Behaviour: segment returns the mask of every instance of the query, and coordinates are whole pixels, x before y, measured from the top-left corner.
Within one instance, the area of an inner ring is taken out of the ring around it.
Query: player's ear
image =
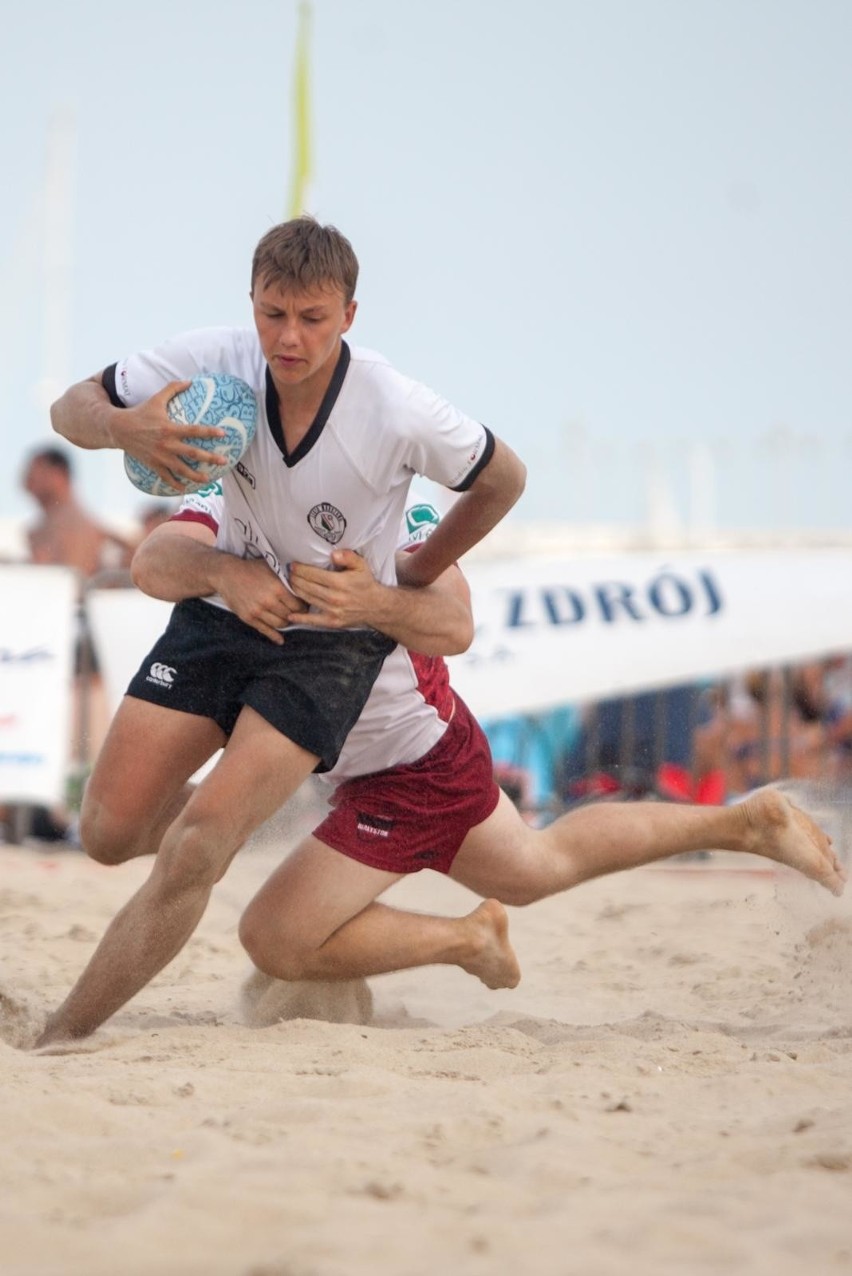
[[[349,330],[354,320],[358,304],[353,298],[346,306],[344,312],[344,322],[340,332],[345,332]]]

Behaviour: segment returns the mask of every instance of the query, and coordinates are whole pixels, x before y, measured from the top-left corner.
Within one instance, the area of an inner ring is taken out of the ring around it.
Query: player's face
[[[263,287],[257,284],[252,295],[255,322],[263,352],[271,371],[274,382],[279,389],[300,385],[326,372],[331,373],[339,356],[341,336],[351,327],[356,308],[354,300],[347,303],[340,289],[317,288],[305,291],[283,290],[274,284]]]

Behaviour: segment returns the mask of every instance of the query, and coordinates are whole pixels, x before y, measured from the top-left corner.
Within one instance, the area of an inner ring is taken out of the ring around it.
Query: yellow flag
[[[301,0],[299,6],[293,90],[293,162],[289,208],[289,216],[293,218],[310,211],[311,147],[309,62],[310,5],[307,0]]]

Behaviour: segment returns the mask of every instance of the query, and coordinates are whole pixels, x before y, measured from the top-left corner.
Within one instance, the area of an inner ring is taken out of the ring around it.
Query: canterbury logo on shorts
[[[176,674],[176,669],[155,661],[150,668],[146,681],[170,689]]]

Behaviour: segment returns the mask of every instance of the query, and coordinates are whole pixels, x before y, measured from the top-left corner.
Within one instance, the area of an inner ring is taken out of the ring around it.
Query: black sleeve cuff
[[[105,368],[102,374],[102,384],[107,393],[112,405],[118,408],[125,408],[127,405],[123,402],[118,393],[116,386],[116,376],[117,362]]]
[[[494,436],[488,428],[483,426],[486,436],[486,444],[481,457],[473,469],[468,473],[463,482],[450,490],[460,492],[467,491],[476,478],[489,462],[493,454],[495,447]]]

